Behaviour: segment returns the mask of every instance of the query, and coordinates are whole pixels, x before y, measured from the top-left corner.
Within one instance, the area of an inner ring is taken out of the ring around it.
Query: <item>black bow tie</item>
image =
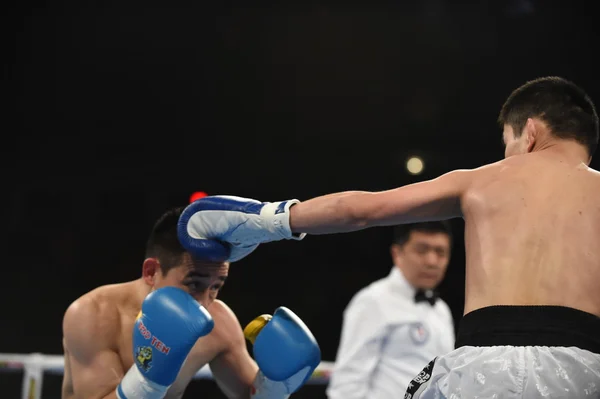
[[[432,290],[417,290],[417,291],[414,298],[416,304],[417,303],[424,301],[429,302],[430,305],[433,306],[437,300],[439,296],[439,295],[436,291]]]

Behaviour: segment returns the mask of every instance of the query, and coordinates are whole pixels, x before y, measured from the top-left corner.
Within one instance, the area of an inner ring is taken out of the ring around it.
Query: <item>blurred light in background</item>
[[[420,174],[423,170],[424,166],[424,164],[421,158],[415,156],[411,156],[408,160],[406,164],[406,169],[407,167],[408,172],[414,175]]]
[[[208,194],[202,191],[197,191],[190,195],[190,203],[207,196]]]

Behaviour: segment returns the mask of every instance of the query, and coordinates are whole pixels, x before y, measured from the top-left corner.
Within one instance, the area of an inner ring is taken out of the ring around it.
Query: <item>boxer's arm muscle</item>
[[[248,352],[246,343],[242,328],[236,316],[227,305],[219,301],[219,306],[223,307],[221,316],[218,321],[222,328],[223,338],[227,344],[224,350],[209,363],[214,378],[225,395],[230,399],[246,399],[250,398],[250,389],[258,371],[258,366]]]
[[[116,399],[115,390],[124,374],[120,358],[117,352],[113,349],[115,332],[119,330],[118,316],[113,308],[111,313],[100,310],[96,303],[90,300],[78,300],[68,308],[63,319],[63,334],[65,351],[70,367],[73,398],[98,399]]]
[[[293,206],[290,210],[291,214],[290,218],[291,228],[294,233],[323,234],[355,231],[370,227],[462,217],[461,204],[461,198],[465,191],[472,176],[473,171],[465,170],[457,170],[443,175],[435,179],[416,183],[390,190],[378,192],[348,191],[316,197]]]

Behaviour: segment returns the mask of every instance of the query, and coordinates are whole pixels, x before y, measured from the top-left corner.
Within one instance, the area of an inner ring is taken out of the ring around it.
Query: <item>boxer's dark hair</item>
[[[449,222],[444,220],[445,221],[435,221],[416,223],[397,225],[393,227],[393,237],[392,242],[401,246],[408,242],[413,231],[417,231],[427,233],[442,233],[447,235],[450,240],[450,245],[452,248],[452,242],[453,238],[451,226]]]
[[[599,119],[593,102],[583,89],[568,80],[559,77],[552,76],[535,79],[527,82],[513,91],[502,106],[498,119],[500,126],[508,125],[512,127],[515,137],[520,137],[528,119],[535,117],[540,119],[546,123],[554,136],[558,138],[575,140],[586,147],[590,156],[595,153],[599,139]]]
[[[160,216],[153,227],[146,245],[146,250],[145,254],[146,258],[156,258],[160,261],[161,271],[165,274],[171,269],[180,266],[182,261],[182,257],[185,252],[185,250],[180,243],[177,236],[177,230],[178,220],[185,207],[179,207],[170,209]]]

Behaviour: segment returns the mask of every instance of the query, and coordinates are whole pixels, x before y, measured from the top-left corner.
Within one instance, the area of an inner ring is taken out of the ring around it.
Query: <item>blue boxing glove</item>
[[[289,221],[290,215],[290,207],[300,202],[293,200],[278,202],[260,202],[256,200],[231,196],[208,196],[195,201],[186,207],[180,217],[178,227],[178,238],[184,248],[195,258],[213,262],[221,262],[225,261],[234,262],[243,258],[253,251],[262,243],[287,239],[301,240],[306,234],[296,235],[292,234]]]
[[[117,398],[122,399],[163,399],[168,389],[174,382],[187,356],[198,339],[210,333],[214,326],[214,322],[209,312],[186,292],[178,288],[172,287],[164,287],[151,292],[143,301],[141,311],[136,320],[133,331],[133,346],[134,364],[126,374],[117,388]]]
[[[247,339],[253,343],[253,349],[254,357],[260,369],[253,385],[252,399],[285,399],[298,390],[310,377],[321,361],[321,353],[317,341],[308,328],[292,311],[284,307],[278,307],[273,316],[267,315],[261,315],[246,326],[244,333]]]

